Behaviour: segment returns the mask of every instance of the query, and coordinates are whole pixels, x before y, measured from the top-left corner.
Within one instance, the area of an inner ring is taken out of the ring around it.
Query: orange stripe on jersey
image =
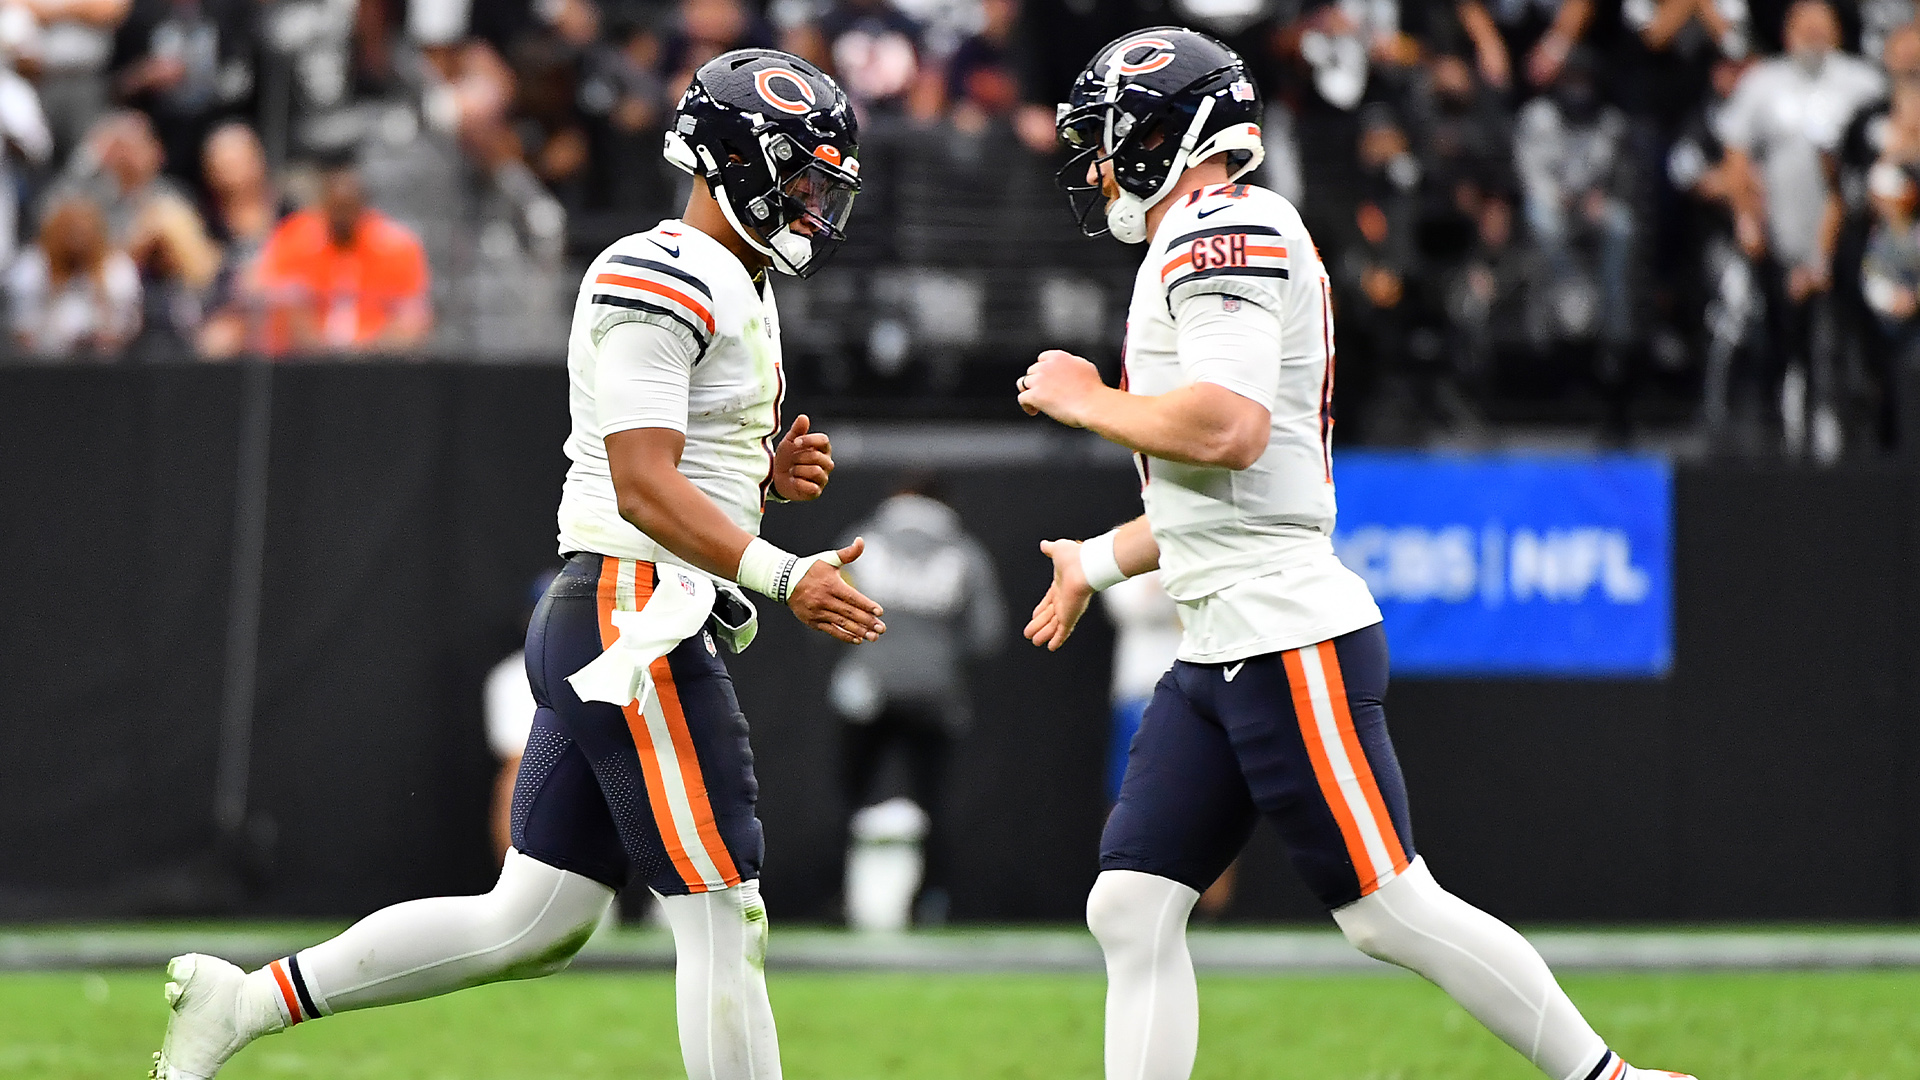
[[[1192,255],[1190,251],[1175,258],[1164,266],[1161,275],[1162,279],[1182,265],[1190,265],[1192,261]]]
[[[1248,257],[1261,256],[1283,258],[1287,257],[1288,251],[1286,247],[1256,246],[1250,246],[1245,249]]]
[[[275,960],[270,964],[269,968],[278,987],[289,1016],[289,1026],[300,1023],[304,1018],[297,996],[281,960]]]
[[[1316,724],[1316,716],[1301,656],[1305,650],[1287,650],[1282,656],[1301,734],[1325,803],[1334,817],[1357,875],[1363,881],[1362,894],[1368,892],[1365,879],[1370,876],[1365,868],[1371,864],[1358,825],[1339,786]]]
[[[1336,648],[1331,640],[1316,645],[1340,737],[1366,803],[1366,809],[1384,843],[1394,874],[1402,873],[1409,864],[1395,826],[1387,810],[1369,761],[1358,739],[1351,715]],[[1367,894],[1385,883],[1377,881],[1363,883],[1362,894]]]
[[[683,305],[700,317],[709,333],[715,331],[715,322],[709,310],[689,296],[675,289],[645,279],[610,273],[602,273],[595,278],[596,284],[607,284],[650,292],[673,300]]]
[[[720,888],[729,888],[739,884],[742,879],[719,833],[715,817],[668,659],[664,656],[649,667],[662,714],[666,720],[674,752],[678,761],[688,802],[692,808],[698,841],[721,876]],[[694,892],[706,891],[715,886],[695,876],[685,879]]]

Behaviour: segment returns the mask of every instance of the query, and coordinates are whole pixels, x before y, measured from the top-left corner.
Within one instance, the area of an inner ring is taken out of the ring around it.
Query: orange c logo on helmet
[[[1175,57],[1175,47],[1173,43],[1159,37],[1140,37],[1129,41],[1119,46],[1114,55],[1118,72],[1123,75],[1139,75],[1159,70],[1172,63]],[[1137,55],[1138,59],[1129,59]]]
[[[808,112],[813,106],[816,100],[815,92],[804,77],[789,68],[781,67],[771,67],[759,71],[754,75],[756,90],[761,98],[775,108],[790,114],[800,114]],[[785,80],[799,95],[798,99],[784,96],[775,88],[775,79]]]

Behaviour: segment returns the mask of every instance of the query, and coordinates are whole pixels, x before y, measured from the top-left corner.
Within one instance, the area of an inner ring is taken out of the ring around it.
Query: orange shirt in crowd
[[[429,270],[422,244],[409,229],[374,210],[363,211],[349,247],[334,246],[323,214],[314,208],[293,213],[277,227],[259,254],[255,280],[269,307],[264,346],[273,355],[296,348],[332,351],[369,349],[383,344],[404,345],[424,334],[428,321]]]

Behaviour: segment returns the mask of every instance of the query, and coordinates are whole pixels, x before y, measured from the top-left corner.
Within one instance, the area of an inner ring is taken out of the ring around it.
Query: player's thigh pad
[[[655,688],[643,707],[581,701],[566,680],[614,641],[613,610],[641,610],[651,595],[655,575],[650,564],[584,555],[574,557],[540,604],[528,633],[528,658],[535,699],[540,708],[528,755],[531,760],[548,729],[567,741],[585,765],[628,870],[622,881],[636,879],[665,896],[730,887],[759,876],[763,837],[755,812],[757,792],[745,720],[714,641],[703,629],[649,667]],[[529,798],[526,824],[519,822],[520,790],[516,788],[516,843],[524,832],[534,851],[571,860],[581,873],[607,861],[606,832],[598,827],[577,762],[563,752],[538,787],[567,788]],[[520,785],[533,787],[528,767],[523,763]]]
[[[1378,889],[1407,867],[1415,854],[1403,778],[1386,728],[1384,706],[1388,667],[1385,635],[1378,624],[1313,646],[1255,657],[1233,664],[1203,666],[1208,676],[1195,694],[1224,727],[1253,802],[1278,826],[1292,861],[1310,889],[1330,908],[1347,904]]]
[[[1188,683],[1206,679],[1206,668],[1177,663],[1160,681],[1134,735],[1119,793],[1101,838],[1101,870],[1126,870],[1168,878],[1202,893],[1229,864],[1245,843],[1257,816],[1227,733],[1217,721],[1202,714],[1188,694]]]

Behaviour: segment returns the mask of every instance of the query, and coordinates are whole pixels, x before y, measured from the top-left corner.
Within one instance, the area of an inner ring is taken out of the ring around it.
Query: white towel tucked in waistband
[[[643,703],[654,687],[647,667],[702,629],[713,609],[716,589],[708,578],[669,564],[659,563],[654,566],[659,579],[644,607],[638,611],[613,611],[610,618],[619,635],[603,653],[567,679],[582,701],[603,701],[623,707],[637,700]]]

